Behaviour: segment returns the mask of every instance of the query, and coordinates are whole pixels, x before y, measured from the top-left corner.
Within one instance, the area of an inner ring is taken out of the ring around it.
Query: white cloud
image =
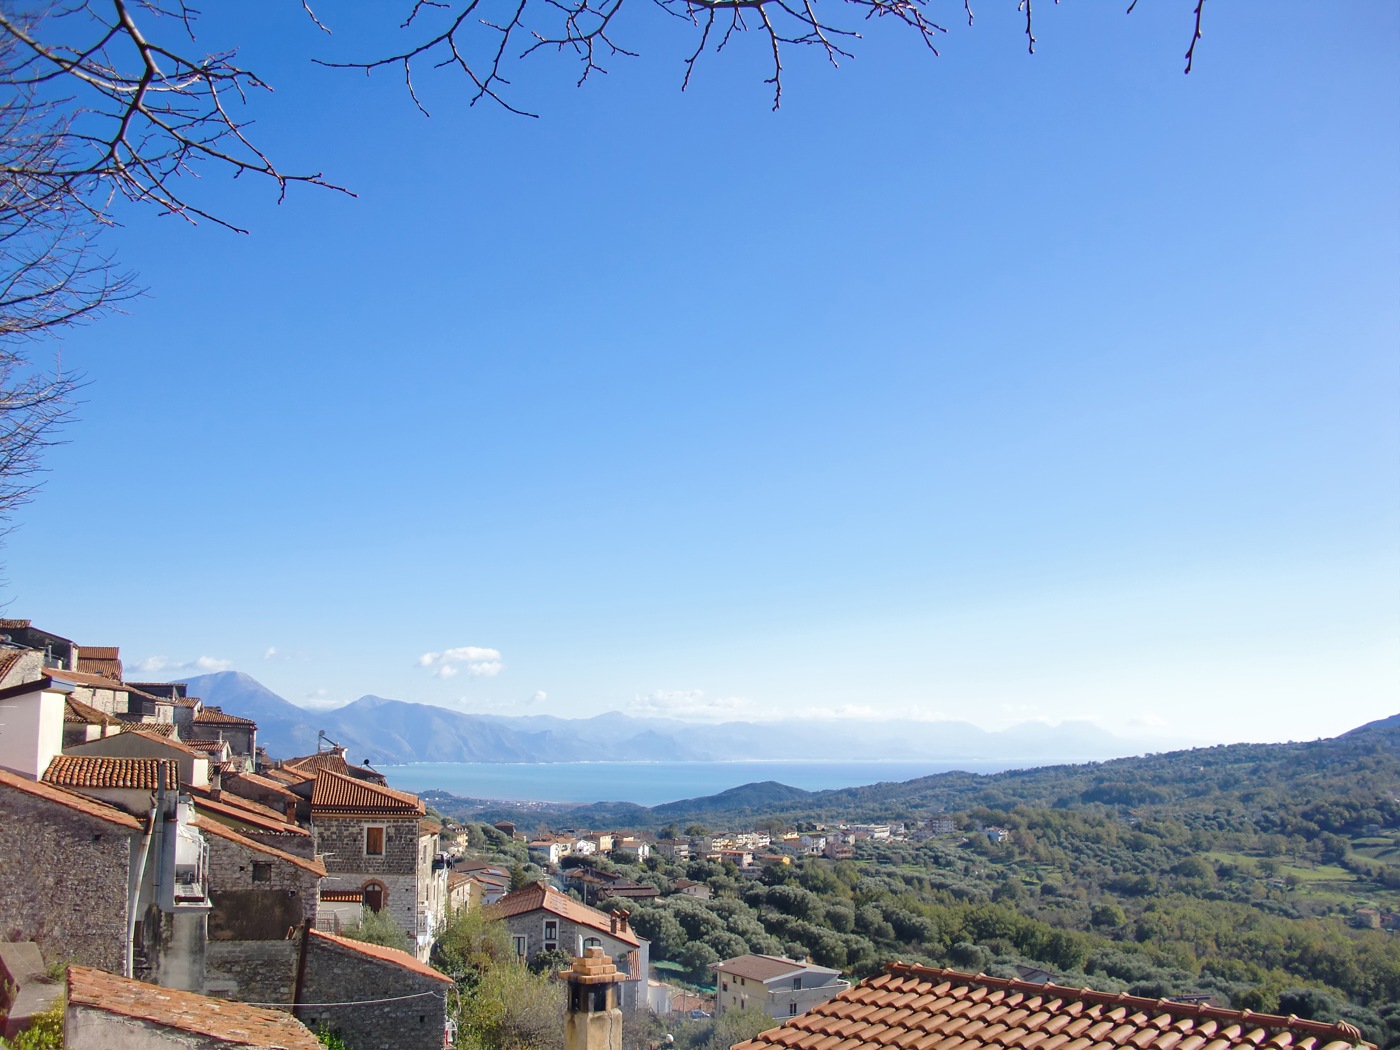
[[[279,652],[276,647],[268,647],[263,654],[263,660],[271,660],[277,657]]]
[[[542,690],[538,690],[530,698],[529,703],[542,703],[548,699],[548,694]]]
[[[454,677],[464,669],[471,677],[494,677],[504,668],[500,651],[494,648],[474,646],[458,646],[439,652],[422,653],[417,659],[418,667],[433,668],[432,676],[444,679]]]
[[[206,656],[200,656],[193,660],[179,661],[163,655],[145,657],[131,666],[134,671],[144,674],[172,674],[189,671],[196,671],[206,673],[229,670],[233,665],[233,661]]]
[[[720,720],[732,717],[750,705],[741,697],[708,697],[704,690],[693,689],[688,690],[656,690],[644,696],[638,694],[628,705],[629,711],[644,715],[653,715],[683,719]]]

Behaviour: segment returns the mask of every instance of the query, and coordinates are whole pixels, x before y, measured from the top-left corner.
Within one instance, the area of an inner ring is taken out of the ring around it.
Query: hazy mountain
[[[189,693],[259,723],[259,740],[275,758],[314,752],[319,730],[350,749],[351,758],[382,764],[437,762],[704,761],[733,759],[892,760],[969,761],[990,760],[1030,765],[1120,757],[1149,748],[1114,736],[1089,723],[1024,724],[1002,732],[988,732],[966,722],[909,722],[793,720],[761,723],[698,724],[663,718],[637,718],[616,711],[584,719],[476,714],[368,695],[334,710],[312,711],[292,705],[244,673],[222,672],[188,679]]]

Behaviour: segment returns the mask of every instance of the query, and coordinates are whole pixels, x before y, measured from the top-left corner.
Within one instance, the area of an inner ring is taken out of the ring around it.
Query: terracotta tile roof
[[[208,791],[196,788],[187,788],[194,802],[197,813],[206,814],[215,819],[230,820],[253,826],[263,831],[300,836],[306,836],[311,833],[298,825],[287,822],[283,815],[235,796],[224,795],[216,801]]]
[[[201,830],[254,851],[274,857],[322,877],[326,876],[324,865],[319,859],[312,860],[294,855],[245,837],[212,819],[197,819],[196,824]]]
[[[0,768],[0,786],[19,791],[57,804],[117,826],[137,831],[143,829],[143,824],[131,815],[99,801],[41,782],[30,781]]]
[[[436,821],[429,819],[419,821],[419,833],[421,837],[440,834],[442,830],[442,825]]]
[[[303,773],[299,771],[281,767],[262,769],[262,775],[291,785],[305,784],[314,780],[314,775]]]
[[[581,903],[559,892],[545,882],[536,882],[503,897],[494,904],[486,906],[483,914],[491,918],[507,918],[538,910],[544,910],[579,925],[583,925],[607,934],[616,940],[638,948],[641,943],[630,927],[614,930],[611,916]]]
[[[155,791],[159,785],[160,770],[164,767],[166,788],[175,789],[179,787],[179,769],[176,760],[170,759],[60,755],[53,758],[42,779],[47,783],[64,787],[87,788],[117,788]]]
[[[68,723],[106,725],[114,721],[113,717],[95,707],[74,699],[69,695],[66,700],[64,721]]]
[[[80,646],[77,667],[80,672],[103,676],[121,682],[123,675],[123,669],[119,654],[119,647],[111,646]]]
[[[365,813],[384,815],[421,816],[425,811],[424,803],[415,795],[397,791],[326,770],[317,773],[311,800],[312,811],[327,815]]]
[[[714,968],[747,979],[763,982],[788,974],[804,970],[806,964],[790,959],[758,954],[747,954],[716,964]]]
[[[454,979],[419,961],[412,955],[400,950],[337,936],[312,929],[310,932],[313,937],[332,943],[342,948],[408,969],[423,976],[450,984]]]
[[[174,723],[144,722],[124,722],[120,728],[120,733],[129,733],[133,732],[165,738],[171,738],[176,736],[177,728]],[[176,742],[187,748],[192,746],[190,742],[180,741],[171,741]]]
[[[0,653],[0,680],[7,676],[24,654],[24,650],[7,650]]]
[[[98,1010],[217,1040],[221,1043],[271,1050],[323,1050],[319,1040],[289,1013],[147,984],[86,967],[69,966],[67,985],[69,1006]]]
[[[221,708],[216,706],[206,706],[193,718],[196,724],[251,726],[256,726],[256,721],[223,712]]]
[[[0,619],[0,630],[9,630],[26,629],[31,626],[31,620],[27,619]]]
[[[364,890],[328,890],[322,889],[319,895],[320,902],[342,903],[363,902]]]
[[[180,742],[186,747],[194,751],[206,754],[210,754],[223,751],[228,745],[226,741],[210,740],[186,740]]]
[[[224,779],[224,787],[226,792],[236,794],[235,783],[241,782],[264,792],[270,793],[288,802],[299,803],[304,799],[288,790],[286,785],[264,775],[245,772],[241,772]]]
[[[1344,1050],[1367,1046],[1358,1030],[1344,1023],[1332,1024],[1100,992],[893,963],[880,975],[842,992],[832,1000],[733,1048],[739,1050],[982,1050],[1013,1047],[1023,1050]]]
[[[348,763],[341,754],[333,752],[324,752],[311,755],[288,759],[283,762],[283,768],[293,769],[314,776],[323,769],[344,775],[349,775]]]

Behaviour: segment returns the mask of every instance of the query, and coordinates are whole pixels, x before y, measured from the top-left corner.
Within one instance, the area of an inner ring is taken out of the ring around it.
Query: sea
[[[463,798],[564,803],[627,802],[648,806],[711,795],[746,784],[771,781],[811,791],[905,781],[955,769],[979,773],[993,773],[1027,764],[990,761],[962,761],[953,763],[893,761],[871,762],[777,760],[773,761],[668,762],[493,763],[420,763],[377,767],[387,776],[391,787],[418,793],[437,789]]]

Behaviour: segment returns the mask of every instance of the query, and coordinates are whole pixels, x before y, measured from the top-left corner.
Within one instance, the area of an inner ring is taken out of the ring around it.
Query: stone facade
[[[421,931],[419,921],[420,876],[422,869],[419,818],[361,818],[324,816],[317,818],[314,827],[317,853],[323,855],[328,874],[337,878],[335,889],[366,890],[366,905],[374,907],[375,890],[382,891],[378,904],[411,939],[416,941]],[[372,854],[365,850],[370,829],[383,829],[382,854]]]
[[[320,875],[287,859],[243,845],[205,823],[204,837],[208,845],[209,893],[212,906],[208,930],[210,940],[281,940],[305,921],[316,922]]]
[[[49,960],[77,962],[121,974],[128,973],[128,953],[131,925],[128,915],[128,873],[141,836],[137,827],[120,825],[0,784],[0,856],[5,858],[6,875],[0,879],[0,937],[10,940],[34,940]]]
[[[207,947],[205,962],[205,995],[253,1003],[290,1004],[293,998],[299,947],[299,940],[211,940]]]
[[[311,1028],[323,1025],[342,1036],[350,1050],[441,1050],[444,1042],[447,998],[452,981],[404,953],[312,932],[308,947],[306,972],[300,1001],[311,1005],[300,1007],[296,1014]],[[361,1005],[341,1006],[319,1006],[314,1004],[356,1002]]]

